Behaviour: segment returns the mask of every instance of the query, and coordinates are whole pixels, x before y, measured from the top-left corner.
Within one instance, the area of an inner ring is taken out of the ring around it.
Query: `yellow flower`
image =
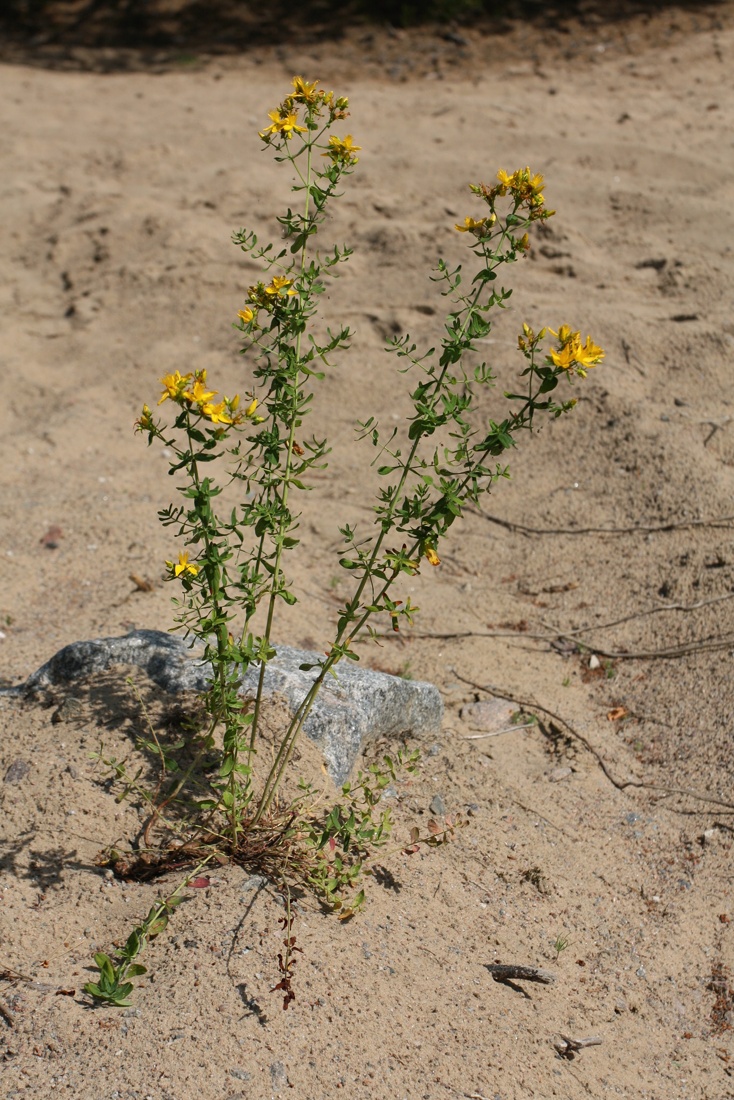
[[[598,364],[605,356],[605,352],[598,346],[594,344],[590,336],[588,336],[583,347],[579,345],[576,350],[576,361],[581,365],[585,367],[592,367]]]
[[[246,307],[242,310],[238,311],[237,315],[245,324],[249,324],[256,318],[256,311],[250,307]]]
[[[292,280],[284,276],[275,276],[269,285],[263,289],[266,295],[282,297],[281,291],[287,290],[287,296],[293,296],[297,294],[296,290],[291,288]]]
[[[479,238],[488,236],[490,230],[497,217],[493,214],[485,218],[477,220],[467,216],[463,225],[459,224],[455,224],[455,229],[460,232],[470,232]]]
[[[503,170],[499,170],[497,174],[497,178],[499,181],[501,186],[508,189],[511,187],[514,179],[514,175],[510,176],[507,172]]]
[[[199,573],[199,568],[196,564],[188,562],[189,557],[188,552],[180,552],[177,564],[166,560],[166,565],[173,570],[174,576],[177,578],[182,574],[186,575],[187,573],[195,576]]]
[[[440,559],[434,548],[427,546],[424,550],[424,555],[431,566],[438,566],[440,563]]]
[[[550,357],[554,365],[563,369],[567,370],[571,368],[576,360],[574,344],[568,343],[562,347],[560,351],[551,350]]]
[[[348,165],[353,165],[357,163],[359,158],[353,155],[362,148],[353,144],[353,139],[351,135],[346,135],[344,140],[332,135],[329,139],[329,149],[322,156],[331,158],[334,163],[341,162]]]
[[[568,325],[565,324],[561,326],[557,332],[551,329],[549,329],[552,335],[556,336],[561,344],[565,345],[572,341],[575,342],[580,339],[580,332],[573,333]]]
[[[318,101],[323,96],[316,91],[318,83],[318,80],[308,84],[301,76],[295,76],[292,81],[294,90],[292,98],[308,104],[312,104]]]
[[[271,125],[258,135],[265,140],[268,140],[271,135],[278,134],[282,134],[286,139],[290,139],[293,133],[297,133],[306,132],[306,127],[297,125],[297,116],[296,112],[284,113],[277,109],[268,113],[268,117],[272,120]]]
[[[183,393],[189,380],[194,376],[190,373],[183,376],[176,370],[175,372],[166,376],[160,380],[165,388],[163,394],[158,402],[159,405],[168,398],[182,403]]]
[[[201,413],[209,420],[214,423],[232,424],[232,419],[226,401],[223,400],[216,405],[209,403],[204,404],[200,406]]]
[[[184,398],[190,402],[198,404],[202,406],[209,401],[211,397],[215,396],[217,391],[208,391],[205,389],[206,377],[206,370],[202,370],[196,374],[194,384],[187,390],[183,394]]]
[[[248,406],[245,412],[245,416],[250,419],[254,414],[258,406],[258,400],[254,399]]]

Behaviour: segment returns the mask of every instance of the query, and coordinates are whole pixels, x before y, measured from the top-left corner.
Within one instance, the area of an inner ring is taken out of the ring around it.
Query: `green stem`
[[[337,634],[330,654],[301,704],[293,716],[268,777],[252,823],[256,824],[269,807],[292,755],[300,733],[326,676],[340,657],[333,649],[340,644],[348,628],[346,623]],[[376,541],[360,582],[350,602],[353,611],[358,607],[365,587],[370,577],[385,538],[390,529],[393,515],[411,470],[413,461],[423,437],[423,432],[414,441],[402,471],[391,505],[382,521],[382,529]],[[465,320],[459,333],[453,341],[458,342],[464,339],[482,292],[481,284],[468,302]],[[355,627],[348,633],[351,641],[373,613],[366,610]],[[446,363],[435,381],[434,395],[439,393],[450,364]],[[397,570],[385,583],[375,602],[383,598],[398,574]],[[498,249],[508,232],[503,229]],[[417,541],[412,553],[420,546]],[[499,258],[493,266],[499,265]],[[468,474],[464,484],[468,484]]]
[[[211,559],[210,552],[213,544],[210,535],[212,520],[211,500],[207,496],[205,516],[197,509],[205,549],[206,573],[211,608],[217,620],[216,634],[217,656],[215,663],[215,675],[218,681],[219,698],[212,714],[213,723],[222,718],[225,724],[225,738],[229,731],[231,719],[227,707],[227,655],[229,640],[227,625],[221,606],[220,568]],[[232,800],[229,813],[233,842],[236,846],[238,837],[237,774],[233,768],[228,775],[228,787]],[[186,425],[191,458],[190,465],[191,475],[198,497],[201,493],[201,482],[197,459],[190,433],[191,423],[190,414],[187,413]],[[237,763],[238,743],[236,736],[228,755]]]
[[[295,351],[296,368],[293,383],[293,403],[286,452],[286,463],[282,484],[281,515],[272,580],[265,627],[263,635],[265,643],[269,646],[272,633],[276,601],[279,593],[282,554],[286,520],[285,515],[287,509],[297,416],[302,335],[302,328],[296,336]],[[267,660],[263,656],[261,660],[251,728],[248,755],[249,760],[254,752],[260,717]],[[310,212],[312,168],[312,141],[308,145],[305,186],[306,194],[303,217],[303,227],[308,225]],[[301,248],[299,277],[302,278],[305,270],[308,237],[306,237]]]

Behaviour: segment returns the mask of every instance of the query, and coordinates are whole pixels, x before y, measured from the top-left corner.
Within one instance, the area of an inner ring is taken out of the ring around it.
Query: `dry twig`
[[[537,723],[531,722],[525,724],[508,727],[497,731],[487,732],[469,735],[465,735],[463,739],[470,740],[475,740],[496,737],[507,733],[514,732],[534,727]]]
[[[610,659],[654,659],[680,657],[689,653],[724,648],[734,644],[734,636],[731,632],[653,651],[607,651],[581,635],[588,631],[597,632],[640,618],[665,612],[689,612],[714,604],[734,599],[734,592],[689,604],[667,604],[632,613],[615,620],[565,631],[542,621],[546,631],[542,633],[532,633],[522,630],[459,631],[447,632],[415,632],[412,637],[422,639],[445,640],[485,637],[509,637],[526,640],[555,642],[560,639],[572,640],[594,654]]]
[[[530,966],[509,964],[488,964],[487,968],[496,982],[503,983],[520,980],[537,982],[545,985],[553,984],[557,978],[554,973],[544,969]]]
[[[598,1036],[592,1036],[585,1038],[574,1038],[560,1033],[560,1039],[553,1042],[553,1046],[560,1056],[572,1060],[578,1052],[586,1047],[601,1045],[603,1039]]]

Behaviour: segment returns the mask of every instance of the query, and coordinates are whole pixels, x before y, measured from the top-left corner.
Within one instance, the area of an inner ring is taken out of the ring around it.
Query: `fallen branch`
[[[654,651],[606,651],[582,635],[588,631],[597,632],[640,618],[664,612],[678,611],[688,613],[710,605],[734,599],[734,592],[688,605],[682,604],[665,605],[630,614],[615,620],[565,631],[543,622],[546,631],[542,633],[532,633],[521,630],[458,631],[450,632],[415,632],[411,636],[418,639],[449,640],[484,637],[508,637],[551,642],[561,639],[569,640],[598,655],[610,659],[650,659],[682,656],[691,652],[723,648],[734,643],[734,637],[729,633]]]
[[[660,613],[676,611],[688,613],[713,604],[727,601],[734,598],[734,591],[724,595],[698,601],[692,604],[666,604],[631,613],[620,618],[599,624],[592,624],[562,633],[562,637],[570,638],[588,631],[596,631],[613,627],[640,618]],[[559,637],[559,631],[550,624],[543,623],[550,633],[546,635],[532,635],[532,637]]]
[[[577,644],[590,652],[607,659],[619,660],[634,659],[669,659],[700,652],[710,652],[734,646],[734,633],[701,639],[696,641],[658,650],[646,651],[619,651],[607,650],[582,637],[573,637]],[[469,638],[504,637],[509,636],[526,640],[555,640],[570,637],[561,631],[552,635],[538,635],[514,632],[487,632],[468,631],[445,633],[417,633],[412,636],[418,639],[449,640],[457,640]]]
[[[571,726],[569,722],[545,707],[533,701],[522,700],[505,690],[489,685],[481,685],[472,680],[461,675],[456,668],[452,666],[451,671],[459,680],[494,697],[509,701],[529,712],[540,711],[565,728],[574,740],[580,743],[596,760],[604,774],[613,786],[619,790],[624,790],[630,787],[656,791],[667,794],[691,797],[705,803],[721,807],[734,814],[734,803],[712,797],[690,789],[676,788],[634,780],[620,780],[615,777],[601,755],[588,740]]]
[[[625,527],[548,528],[535,528],[513,522],[476,510],[475,513],[490,522],[510,530],[526,535],[577,535],[594,534],[619,535],[626,534],[668,532],[675,530],[695,528],[730,528],[734,523],[734,516],[719,517],[711,520],[697,520],[674,522],[650,526],[640,525]]]
[[[692,653],[709,652],[734,646],[734,633],[704,638],[663,649],[647,651],[624,650],[620,651],[606,650],[586,639],[578,637],[575,639],[578,645],[599,656],[612,660],[643,659],[647,660],[656,659],[668,659],[685,656]],[[568,636],[561,633],[556,637],[563,638]]]

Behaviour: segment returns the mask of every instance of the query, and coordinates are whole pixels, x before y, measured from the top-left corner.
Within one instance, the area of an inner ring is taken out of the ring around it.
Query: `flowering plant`
[[[279,611],[298,599],[286,571],[287,556],[298,547],[295,499],[309,487],[309,475],[327,465],[328,439],[301,436],[315,387],[324,376],[318,367],[348,347],[353,333],[344,325],[322,332],[315,323],[318,301],[329,279],[352,255],[348,247],[320,251],[315,244],[330,204],[356,166],[360,149],[351,135],[329,132],[348,115],[348,101],[298,77],[259,135],[278,161],[290,164],[299,205],[279,217],[282,245],[261,244],[251,228],[234,233],[234,243],[263,266],[263,278],[250,286],[236,321],[251,368],[247,398],[221,396],[209,386],[206,370],[164,376],[159,404],[174,408],[173,424],[157,419],[146,404],[136,425],[139,431],[169,448],[171,474],[183,473],[182,500],[161,512],[162,523],[173,527],[185,546],[167,566],[170,578],[179,584],[177,623],[201,643],[214,672],[204,698],[206,717],[200,751],[217,752],[218,769],[175,851],[180,866],[182,849],[200,867],[207,851],[251,865],[263,854],[263,829],[283,857],[274,866],[286,898],[287,928],[279,988],[291,1000],[292,918],[288,881],[305,878],[334,907],[349,915],[363,903],[361,890],[347,905],[342,895],[356,884],[369,849],[385,842],[390,821],[386,812],[376,819],[379,795],[398,765],[415,762],[391,759],[342,789],[346,802],[318,820],[308,808],[311,789],[284,817],[276,797],[304,724],[324,680],[343,659],[358,661],[357,641],[383,618],[395,631],[418,610],[396,596],[397,579],[440,565],[439,545],[468,502],[475,503],[509,472],[501,460],[521,430],[534,428],[537,416],[564,416],[576,402],[554,396],[560,381],[573,382],[602,360],[602,349],[567,326],[535,333],[525,324],[517,342],[525,361],[517,392],[506,393],[512,411],[499,421],[477,422],[476,400],[495,380],[489,364],[477,360],[478,343],[492,331],[491,310],[503,307],[512,291],[496,284],[498,269],[523,257],[530,250],[529,228],[554,214],[544,206],[543,178],[526,168],[498,174],[496,183],[470,185],[481,209],[455,226],[467,237],[473,269],[466,284],[463,268],[439,261],[434,277],[450,304],[440,348],[420,351],[408,335],[394,338],[387,349],[399,359],[398,371],[415,379],[410,394],[414,412],[386,435],[373,416],[359,423],[357,434],[377,451],[377,486],[372,529],[366,533],[344,524],[338,565],[352,578],[351,593],[340,606],[330,644],[314,666],[315,678],[284,731],[270,769],[258,777],[255,768],[266,665],[277,654],[274,642]],[[241,487],[239,505],[223,514],[218,499],[232,483]],[[251,700],[238,693],[244,674],[253,666],[258,672],[257,690]],[[543,348],[549,332],[556,343]]]

